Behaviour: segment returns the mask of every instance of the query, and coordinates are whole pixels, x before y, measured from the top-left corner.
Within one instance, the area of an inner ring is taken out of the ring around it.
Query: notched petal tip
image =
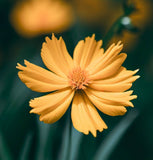
[[[124,107],[125,108],[121,111],[119,115],[121,116],[125,114],[127,111],[128,110]]]
[[[45,39],[46,42],[43,42],[42,45],[41,51],[45,50],[44,49],[44,46],[45,48],[47,43],[46,38],[47,38],[48,41],[49,37],[46,37]]]
[[[18,66],[15,67],[20,70],[22,70],[17,73],[21,73],[21,71],[23,71],[25,67],[26,66],[22,66],[22,65],[18,63]]]
[[[30,108],[33,102],[36,98],[32,99],[29,101],[29,103]]]
[[[17,63],[16,68],[19,69],[21,65],[20,63]]]
[[[33,111],[33,109],[29,111],[30,115],[32,113],[36,113]]]
[[[95,34],[96,33],[92,34],[92,38],[95,38]]]
[[[118,40],[117,46],[123,46],[123,44],[121,40],[119,42]]]
[[[52,33],[52,39],[50,40],[57,40],[57,38],[56,38],[54,33]]]
[[[133,82],[140,78],[140,76],[138,75],[134,76],[133,77]]]
[[[133,90],[130,90],[125,92],[128,93],[129,97],[131,94],[132,96]]]
[[[108,129],[108,127],[105,123],[105,126],[102,127],[104,128],[98,129],[93,133],[91,132],[92,135],[96,138],[97,137],[97,133],[98,131],[101,132],[105,130],[103,129]]]
[[[86,135],[89,135],[90,132],[94,137],[95,139],[97,136],[98,131],[101,132],[105,131],[104,130],[104,129],[108,129],[108,126],[107,125],[103,127],[104,128],[93,130],[95,131],[85,131],[87,132],[83,131],[80,131],[78,129],[77,127],[76,130],[78,130],[80,133],[81,132]],[[125,111],[123,115],[126,113]]]
[[[43,121],[43,119],[40,115],[39,120],[42,121]],[[44,123],[48,123],[46,122],[44,121]]]
[[[98,128],[95,130],[89,132],[96,138],[97,136],[98,131],[99,132],[103,132],[105,130],[103,129],[108,129],[108,126],[105,124],[103,124],[104,126],[100,128]],[[123,115],[126,113],[125,111]],[[127,111],[126,108],[125,110]],[[89,134],[89,133],[88,132],[88,134]]]
[[[140,75],[136,75],[135,78],[138,79],[140,78]]]
[[[56,40],[58,39],[56,38],[54,33],[52,33],[51,38],[47,36],[45,37],[45,41],[47,41],[42,43],[45,44],[47,43],[45,42],[49,43],[47,42],[51,41],[55,39]]]
[[[127,54],[125,53],[121,53],[118,55],[122,55],[124,57],[124,61],[127,57]]]
[[[139,72],[140,69],[137,69],[133,71],[133,75],[134,75],[138,72]],[[140,75],[135,75],[139,78],[136,79],[140,78]]]
[[[103,49],[103,51],[104,53],[104,50],[105,49],[101,48],[103,44],[103,40],[99,40],[98,42],[97,40],[97,45],[99,43],[100,48]]]
[[[106,123],[103,129],[108,129],[108,125],[107,127]],[[103,131],[103,130],[102,129],[102,131]]]
[[[59,42],[64,41],[61,35],[59,38]]]
[[[95,34],[92,34],[91,38],[90,36],[89,36],[85,38],[85,42],[86,41],[89,39],[95,39]]]
[[[16,68],[20,70],[23,70],[23,67],[26,67],[30,62],[24,59],[24,62],[25,66],[24,66],[19,63],[18,62]]]
[[[42,45],[47,44],[45,43],[51,40],[47,35],[45,38],[45,41],[47,41],[42,43],[44,44]]]
[[[27,67],[28,64],[30,64],[30,62],[24,59],[24,63]]]
[[[132,107],[133,108],[134,107],[133,103],[129,101],[129,105],[126,107]]]
[[[131,95],[130,98],[130,100],[137,99],[137,95]]]
[[[137,73],[140,69],[137,69],[133,72]]]

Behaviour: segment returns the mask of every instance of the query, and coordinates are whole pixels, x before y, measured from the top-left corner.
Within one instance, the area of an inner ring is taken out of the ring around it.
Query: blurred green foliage
[[[9,16],[11,10],[17,0],[0,0],[0,7],[1,22],[0,27],[0,71],[1,75],[0,82],[0,159],[5,160],[11,160],[15,159],[24,160],[30,159],[43,160],[66,160],[66,156],[68,151],[69,137],[69,118],[68,112],[57,122],[51,125],[40,122],[37,115],[29,114],[30,108],[28,102],[34,97],[40,96],[40,94],[31,91],[20,81],[17,75],[16,64],[18,62],[22,64],[24,59],[41,66],[43,66],[40,56],[41,45],[46,35],[41,36],[29,39],[22,37],[15,32],[10,23]],[[118,160],[122,159],[127,160],[152,160],[153,156],[152,152],[153,146],[153,93],[153,48],[152,44],[153,30],[153,26],[150,22],[144,29],[139,31],[141,33],[134,47],[127,52],[128,57],[124,64],[129,69],[136,70],[134,69],[141,68],[138,74],[142,77],[134,83],[133,87],[134,93],[138,95],[138,99],[134,101],[135,108],[129,108],[126,116],[120,117],[112,117],[101,114],[104,120],[108,124],[108,129],[98,134],[97,138],[95,138],[91,135],[83,135],[72,128],[71,140],[70,159],[73,160]],[[106,34],[103,30],[103,28],[90,26],[82,24],[79,20],[70,29],[63,33],[58,34],[57,36],[62,36],[66,42],[69,53],[73,54],[73,50],[78,41],[94,33],[96,34],[96,40],[104,39],[105,47],[106,49],[107,47],[105,40],[108,42],[116,33],[120,29],[125,29],[120,20],[123,15],[121,15],[114,25]],[[119,3],[121,4],[126,1],[120,0]],[[126,11],[127,6],[123,5],[123,7]],[[138,34],[137,32],[132,34]]]

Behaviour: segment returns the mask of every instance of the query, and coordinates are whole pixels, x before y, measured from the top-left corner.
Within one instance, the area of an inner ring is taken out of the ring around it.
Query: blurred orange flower
[[[120,40],[125,44],[129,44],[125,46],[125,48],[126,50],[131,49],[135,46],[138,40],[140,34],[141,34],[145,27],[146,27],[152,23],[152,16],[151,18],[153,11],[152,12],[153,3],[149,0],[128,0],[128,3],[127,3],[129,6],[132,5],[134,9],[134,11],[127,17],[124,18],[129,18],[130,23],[135,27],[137,27],[140,32],[136,33],[134,33],[128,30],[124,29],[118,34],[117,34],[113,36],[111,42],[110,40],[110,44],[114,42],[115,43],[119,41]]]
[[[153,12],[152,11],[153,3],[149,0],[128,0],[128,5],[133,5],[135,9],[129,16],[131,19],[133,25],[138,27],[138,28],[142,29],[146,26],[147,26],[149,22],[151,22],[152,17],[151,17]]]
[[[71,116],[74,127],[79,131],[89,135],[89,130],[95,138],[97,134],[96,130],[102,131],[107,128],[107,126],[100,116],[96,109],[96,107],[102,112],[111,116],[124,115],[127,111],[125,107],[129,106],[133,107],[133,104],[129,101],[138,97],[135,95],[131,95],[133,91],[125,91],[132,87],[132,83],[140,76],[133,76],[139,70],[132,71],[128,70],[124,67],[122,65],[127,56],[125,53],[120,53],[123,47],[120,41],[117,45],[113,44],[104,52],[104,48],[101,48],[102,44],[101,40],[97,42],[95,39],[95,35],[86,38],[85,41],[81,40],[77,45],[74,51],[73,60],[67,50],[64,42],[62,38],[58,40],[53,34],[51,39],[47,37],[45,42],[43,44],[41,52],[41,56],[44,63],[50,71],[47,70],[33,64],[25,60],[25,66],[23,66],[18,63],[17,68],[20,70],[18,75],[22,82],[26,84],[27,87],[34,91],[41,92],[53,92],[44,96],[36,98],[30,101],[30,105],[33,109],[29,112],[40,115],[40,121],[44,121],[46,123],[53,123],[60,119],[64,114],[72,101],[72,105]]]
[[[118,1],[108,0],[73,0],[74,6],[76,13],[76,14],[81,22],[82,23],[86,24],[86,25],[100,28],[103,34],[107,33],[116,20],[120,17],[124,15],[124,11],[123,7],[122,2]],[[153,5],[151,1],[149,0],[128,0],[127,3],[130,7],[131,4],[135,9],[128,17],[129,17],[131,22],[134,26],[140,28],[138,29],[142,30],[150,23],[151,25],[152,20],[151,15],[152,17],[152,9]],[[135,46],[139,36],[138,32],[136,34],[124,29],[119,33],[118,33],[112,37],[112,39],[108,45],[109,45],[114,42],[116,43],[120,40],[125,44],[124,48],[127,50],[133,48],[133,46]]]
[[[74,19],[74,15],[72,9],[72,7],[68,4],[62,1],[58,0],[29,0],[27,1],[21,2],[15,6],[15,7],[12,11],[10,16],[11,22],[17,32],[23,36],[27,37],[31,37],[43,34],[54,32],[59,33],[57,32],[62,32],[69,28],[73,23]]]

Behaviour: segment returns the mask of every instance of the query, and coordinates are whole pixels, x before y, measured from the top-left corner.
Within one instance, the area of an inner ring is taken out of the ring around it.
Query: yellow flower
[[[29,112],[40,115],[40,121],[44,121],[46,123],[54,123],[62,117],[67,110],[72,100],[71,116],[73,125],[77,130],[87,135],[90,131],[96,138],[96,131],[99,130],[100,132],[107,128],[107,126],[100,116],[96,108],[97,108],[102,112],[108,115],[113,116],[124,115],[127,111],[125,107],[132,106],[134,105],[129,101],[138,97],[135,95],[131,95],[133,91],[127,91],[132,85],[132,83],[140,76],[132,76],[139,70],[131,71],[126,69],[122,65],[127,56],[125,53],[120,53],[123,47],[120,41],[117,45],[113,44],[105,51],[101,48],[102,44],[101,40],[97,42],[95,39],[95,35],[86,38],[85,41],[81,40],[75,48],[73,58],[73,60],[69,54],[61,36],[58,41],[53,33],[51,40],[48,36],[42,46],[41,56],[44,63],[49,70],[44,69],[25,60],[25,66],[23,66],[18,63],[17,68],[20,70],[18,74],[22,82],[26,84],[27,87],[36,92],[53,92],[30,101],[30,105],[33,109]]]
[[[62,32],[69,28],[73,23],[74,19],[74,15],[72,9],[72,7],[65,2],[63,2],[59,0],[31,0],[27,1],[21,2],[20,3],[16,5],[12,11],[10,16],[11,22],[17,32],[23,36],[28,37],[33,37],[38,35],[43,34],[54,32],[59,33],[57,32]]]

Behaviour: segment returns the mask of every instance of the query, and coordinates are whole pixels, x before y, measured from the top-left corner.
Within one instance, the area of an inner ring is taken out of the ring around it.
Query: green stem
[[[67,159],[65,160],[70,160],[71,148],[72,132],[72,125],[71,118],[71,114],[69,113],[70,116],[68,116],[69,120],[69,139],[67,153],[67,157],[66,155]]]
[[[119,17],[111,27],[107,33],[104,38],[104,46],[103,44],[104,48],[105,48],[108,43],[111,39],[116,32],[117,34],[118,29],[121,27],[121,23],[120,23],[122,18],[124,17],[122,16],[120,17]]]

